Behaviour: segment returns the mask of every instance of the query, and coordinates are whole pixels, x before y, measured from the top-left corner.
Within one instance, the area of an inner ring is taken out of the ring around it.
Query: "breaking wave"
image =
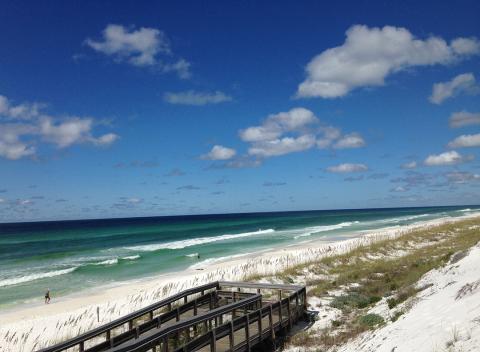
[[[23,276],[4,279],[0,281],[0,287],[9,286],[18,284],[32,281],[45,278],[53,277],[70,273],[76,270],[79,267],[74,267],[72,268],[64,269],[47,272],[42,273],[30,274]]]
[[[188,247],[210,243],[215,242],[228,240],[264,234],[274,233],[276,231],[272,229],[268,229],[266,230],[260,230],[252,232],[248,232],[237,234],[227,234],[219,236],[205,237],[183,240],[164,243],[124,247],[124,248],[129,250],[144,251],[155,251],[163,249],[182,249]]]
[[[307,228],[305,232],[299,235],[294,236],[294,239],[311,236],[312,234],[329,231],[340,229],[342,228],[351,226],[360,222],[358,221],[355,221],[351,222],[344,222],[334,225],[329,225],[319,226]]]

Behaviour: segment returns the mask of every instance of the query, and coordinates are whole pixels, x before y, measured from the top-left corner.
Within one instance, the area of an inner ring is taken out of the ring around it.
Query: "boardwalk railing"
[[[195,289],[188,290],[77,337],[64,343],[42,350],[42,352],[75,351],[97,352],[102,351],[116,352],[169,351],[247,351],[253,346],[267,340],[275,341],[277,332],[287,329],[304,316],[306,309],[306,291],[304,286],[278,285],[232,282],[215,282]],[[116,336],[111,335],[112,328],[128,324],[128,330]],[[157,315],[153,313],[166,306],[168,310]],[[171,303],[183,300],[183,304],[173,307]],[[136,327],[133,322],[142,317],[147,317],[146,321],[138,320]],[[103,341],[98,341],[103,334],[107,335]],[[87,346],[87,340],[94,341],[91,346]]]
[[[77,347],[80,352],[84,351],[86,342],[104,335],[107,341],[112,338],[112,331],[119,328],[123,330],[127,324],[129,331],[133,330],[135,321],[147,316],[152,320],[161,310],[165,308],[172,312],[172,305],[176,302],[180,300],[187,302],[190,296],[205,296],[205,292],[214,291],[219,288],[218,282],[214,282],[184,291],[183,291],[137,311],[94,329],[89,331],[63,343],[47,348],[41,350],[41,352],[56,352],[65,351],[72,347]]]

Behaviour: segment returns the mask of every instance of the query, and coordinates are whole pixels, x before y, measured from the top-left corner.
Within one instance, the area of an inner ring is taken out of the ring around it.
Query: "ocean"
[[[308,241],[337,241],[359,235],[364,231],[411,224],[416,222],[447,217],[456,217],[478,211],[480,207],[435,207],[285,212],[211,215],[60,221],[26,223],[0,223],[0,309],[27,303],[42,302],[45,291],[49,289],[55,298],[93,288],[98,289],[106,285],[115,285],[160,274],[200,267],[204,264],[257,252],[299,244]]]

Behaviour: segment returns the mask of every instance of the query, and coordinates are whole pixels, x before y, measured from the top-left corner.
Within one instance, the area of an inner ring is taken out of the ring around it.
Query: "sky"
[[[174,1],[3,1],[0,19],[0,222],[191,214],[442,205],[480,204],[480,29],[478,1],[439,2],[435,1],[334,1]]]

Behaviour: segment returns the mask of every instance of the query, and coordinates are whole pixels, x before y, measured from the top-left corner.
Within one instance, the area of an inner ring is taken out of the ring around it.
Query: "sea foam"
[[[359,223],[359,221],[356,221],[352,222],[344,222],[334,225],[330,225],[318,226],[307,228],[305,232],[299,235],[295,236],[294,235],[294,239],[311,236],[312,234],[322,232],[330,231],[345,228],[343,227],[348,227]]]
[[[72,268],[64,269],[47,272],[41,273],[30,274],[23,276],[16,277],[0,280],[0,287],[9,286],[27,282],[45,278],[57,276],[67,274],[74,271],[79,267],[74,267]]]
[[[252,232],[248,232],[237,234],[227,234],[219,236],[205,237],[162,243],[155,244],[134,246],[124,247],[125,249],[137,251],[155,251],[163,249],[182,249],[188,247],[210,243],[215,242],[229,240],[239,238],[252,236],[257,235],[274,233],[276,231],[273,229],[267,229],[265,230],[260,230]]]

